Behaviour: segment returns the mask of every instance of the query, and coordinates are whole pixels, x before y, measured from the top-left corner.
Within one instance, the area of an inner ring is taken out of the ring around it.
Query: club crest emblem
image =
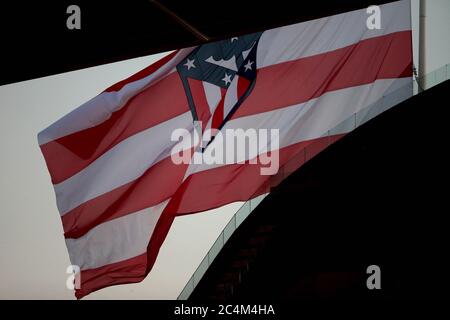
[[[202,130],[209,129],[215,129],[220,130],[240,106],[253,89],[257,74],[257,47],[261,32],[202,45],[195,49],[188,57],[178,64],[177,69],[182,81],[194,121],[202,121]]]

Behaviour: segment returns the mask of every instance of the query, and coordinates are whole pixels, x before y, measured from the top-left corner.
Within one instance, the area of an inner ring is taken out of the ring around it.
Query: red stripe
[[[169,157],[151,167],[139,178],[131,182],[86,202],[70,211],[61,217],[66,238],[78,238],[82,236],[99,224],[158,204],[171,197],[182,182],[188,165],[182,164],[177,165],[173,163],[171,158]]]
[[[147,264],[147,254],[143,254],[136,257],[126,260],[104,266],[94,269],[82,270],[80,274],[80,279],[81,283],[80,288],[75,290],[75,296],[80,299],[88,294],[105,287],[121,284],[141,282],[147,274],[146,270]]]
[[[276,185],[280,176],[284,179],[284,172],[280,172],[274,176],[264,176],[260,174],[261,164],[232,164],[204,171],[191,175],[183,184],[183,185],[172,198],[171,202],[175,201],[179,203],[176,209],[176,214],[188,214],[212,209],[236,201],[245,201],[251,198],[258,189],[263,185],[269,183],[270,187]],[[332,138],[326,137],[300,142],[284,148],[280,149],[279,154],[280,167],[289,164],[290,171],[296,169],[324,149],[332,142],[344,135],[339,135]],[[295,169],[293,165],[298,165]]]
[[[189,110],[185,93],[180,79],[177,73],[173,73],[134,97],[121,109],[113,113],[111,117],[99,125],[75,133],[50,142],[41,146],[53,183],[56,184],[70,177],[86,167],[104,153],[125,139],[143,130],[147,129],[181,114]]]
[[[161,67],[167,63],[173,58],[174,58],[179,51],[180,50],[177,50],[157,61],[149,66],[127,78],[119,82],[114,84],[108,88],[103,91],[106,92],[120,91],[126,84],[137,81],[146,77],[158,70]]]
[[[207,100],[204,87],[202,81],[197,80],[189,78],[188,82],[191,90],[191,94],[193,98],[196,109],[198,120],[202,122],[203,130],[208,122],[211,115],[210,109]]]
[[[237,92],[237,96],[239,100],[246,92],[250,84],[250,81],[247,79],[243,77],[238,77]]]
[[[257,77],[253,91],[236,112],[233,117],[234,118],[260,113],[301,103],[320,96],[327,92],[371,83],[378,79],[412,77],[412,63],[411,30],[363,40],[354,45],[317,55],[266,67],[258,70]]]
[[[226,93],[226,89],[222,88],[221,89],[221,99],[219,103],[214,111],[211,124],[211,129],[218,129],[221,124],[222,124],[224,117],[224,102]]]

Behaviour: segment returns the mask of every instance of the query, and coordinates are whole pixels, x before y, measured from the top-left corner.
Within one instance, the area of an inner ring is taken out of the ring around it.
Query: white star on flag
[[[189,71],[190,69],[191,68],[196,68],[196,66],[194,64],[195,59],[189,60],[191,59],[187,59],[187,62],[183,65],[186,66]]]
[[[252,64],[255,63],[249,60],[248,61],[246,65],[244,65],[245,71],[250,70],[252,70]]]
[[[229,85],[227,84],[231,83],[231,75],[229,75],[226,73],[225,72],[225,77],[222,79],[225,83],[225,85]]]

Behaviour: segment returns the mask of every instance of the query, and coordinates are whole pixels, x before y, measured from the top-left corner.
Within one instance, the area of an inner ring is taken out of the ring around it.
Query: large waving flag
[[[317,145],[319,151],[330,143],[321,143],[328,132],[358,112],[377,102],[385,95],[412,82],[412,55],[410,9],[409,0],[389,3],[381,6],[381,28],[372,30],[367,27],[368,14],[365,9],[350,12],[176,51],[156,63],[109,88],[41,132],[38,139],[50,173],[65,234],[66,242],[72,264],[80,267],[81,288],[76,289],[76,296],[80,298],[100,288],[123,283],[140,282],[150,271],[174,218],[179,215],[201,212],[236,201],[248,200],[263,189],[270,177],[261,173],[262,164],[252,164],[249,160],[267,152],[275,142],[270,139],[236,163],[177,163],[172,157],[178,142],[172,140],[172,133],[179,129],[202,134],[211,128],[221,132],[227,129],[277,129],[277,148],[280,168],[290,162],[308,146]],[[202,152],[225,142],[214,138]],[[194,143],[184,149],[197,148]],[[347,132],[342,130],[335,140]],[[195,121],[201,121],[201,127],[196,126]]]

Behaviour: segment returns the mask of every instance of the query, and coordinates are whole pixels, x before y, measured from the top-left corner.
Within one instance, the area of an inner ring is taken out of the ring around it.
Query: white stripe
[[[155,206],[100,224],[81,237],[76,239],[66,239],[66,244],[72,264],[79,266],[81,270],[91,269],[133,258],[146,252],[148,244],[157,222],[168,201],[166,201]]]
[[[206,98],[209,108],[211,114],[213,114],[217,106],[221,99],[221,91],[220,87],[211,83],[204,81],[202,81],[205,93]]]
[[[371,30],[367,28],[366,21],[369,16],[364,9],[354,11],[314,20],[265,31],[262,35],[259,42],[257,50],[257,67],[260,68],[275,64],[324,53],[351,45],[357,43],[362,40],[389,34],[395,32],[411,30],[410,7],[410,0],[403,0],[401,1],[385,4],[380,6],[381,12],[381,22],[382,28]]]
[[[279,129],[280,147],[281,148],[304,141],[319,138],[358,112],[372,105],[385,95],[411,85],[411,78],[403,78],[401,79],[382,79],[373,83],[329,92],[320,97],[307,102],[271,111],[239,118],[227,122],[222,131],[229,129]],[[223,164],[208,165],[204,164],[192,164],[189,169],[189,174],[223,166]],[[269,144],[259,145],[254,154],[246,154],[244,158],[235,159],[241,161],[252,159],[268,150]],[[221,139],[215,139],[209,147],[226,150],[221,144]],[[400,90],[403,98],[405,100],[404,90]],[[225,138],[222,143],[227,143]]]
[[[61,216],[83,203],[134,180],[139,177],[150,167],[154,164],[163,159],[170,156],[172,147],[177,143],[171,140],[171,135],[174,129],[184,128],[188,130],[193,130],[193,122],[191,112],[187,112],[181,115],[143,131],[124,140],[106,152],[87,167],[77,173],[59,184],[54,185],[57,201],[57,205]]]
[[[121,109],[130,99],[141,91],[162,79],[174,71],[177,64],[185,58],[194,48],[187,48],[179,51],[170,61],[148,76],[139,80],[127,84],[117,92],[103,92],[97,96],[90,100],[60,119],[38,134],[38,139],[40,146],[51,141],[97,125],[105,121],[110,118],[112,113]]]
[[[224,114],[223,112],[224,117],[224,119],[238,101],[238,96],[237,89],[239,77],[238,75],[235,75],[226,92],[224,100]]]

